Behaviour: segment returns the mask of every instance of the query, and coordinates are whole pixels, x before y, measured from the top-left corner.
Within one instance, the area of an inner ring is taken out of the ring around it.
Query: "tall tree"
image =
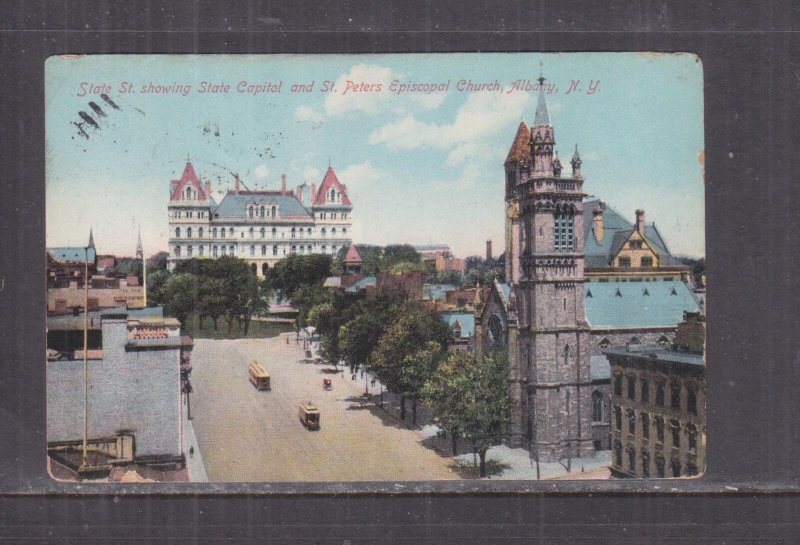
[[[276,290],[283,300],[292,300],[297,290],[305,286],[322,286],[323,282],[331,273],[332,256],[327,255],[290,255],[277,263],[270,273],[270,281],[272,288]]]
[[[380,338],[383,327],[378,316],[369,312],[365,312],[341,326],[338,333],[340,354],[345,358],[352,373],[359,367],[369,367],[371,355]]]
[[[442,363],[423,389],[423,396],[434,409],[440,425],[449,432],[469,441],[480,459],[480,477],[486,477],[486,453],[491,446],[498,444],[505,438],[510,409],[510,400],[507,393],[508,381],[508,364],[505,352],[491,351],[479,363],[472,355],[462,352],[454,352]]]
[[[406,411],[405,402],[407,397],[418,398],[416,385],[428,379],[425,375],[420,382],[409,380],[408,374],[403,372],[403,367],[409,363],[408,358],[432,341],[442,347],[446,346],[449,335],[449,328],[439,316],[426,310],[415,303],[408,303],[398,307],[395,312],[390,313],[393,317],[391,322],[381,336],[371,358],[375,373],[389,389],[401,395],[401,418],[405,419]]]
[[[169,278],[166,284],[165,291],[165,310],[167,314],[176,317],[184,326],[188,317],[194,310],[199,298],[199,285],[197,276],[187,273],[178,273]]]

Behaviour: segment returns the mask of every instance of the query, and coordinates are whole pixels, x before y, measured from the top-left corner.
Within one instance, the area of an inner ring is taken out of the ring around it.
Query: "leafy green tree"
[[[147,258],[148,274],[152,273],[149,271],[163,270],[167,270],[168,252],[164,251],[161,251]]]
[[[346,360],[352,373],[360,366],[369,367],[371,355],[379,340],[384,326],[377,315],[369,312],[364,312],[341,326],[338,332],[340,353]]]
[[[480,477],[486,477],[486,453],[491,446],[501,443],[506,436],[507,425],[509,420],[510,402],[507,391],[508,383],[508,367],[507,356],[502,351],[490,351],[480,363],[470,354],[463,352],[454,352],[442,363],[422,390],[423,397],[433,408],[440,426],[450,433],[469,441],[480,459]]]
[[[405,419],[406,412],[405,397],[418,398],[417,386],[430,377],[424,375],[420,381],[410,380],[408,374],[403,372],[403,367],[409,364],[409,359],[419,350],[425,348],[428,342],[432,341],[444,348],[449,338],[449,327],[434,313],[428,311],[414,303],[408,303],[397,307],[388,313],[392,320],[381,336],[371,357],[374,372],[388,388],[401,395],[401,418]]]
[[[176,317],[184,326],[188,317],[194,310],[199,298],[199,283],[197,277],[188,273],[179,273],[170,277],[166,284],[165,291],[165,310],[167,315]]]
[[[412,401],[412,423],[415,427],[417,423],[417,403],[422,396],[423,388],[427,381],[431,379],[443,357],[446,350],[438,343],[434,341],[428,341],[424,346],[414,351],[405,358],[399,373],[399,382],[402,389]]]
[[[390,274],[408,274],[416,272],[427,272],[427,267],[423,263],[419,262],[402,261],[393,264],[386,272]]]
[[[269,277],[272,288],[276,290],[282,300],[293,300],[297,291],[304,287],[317,286],[321,287],[325,280],[331,273],[332,256],[326,255],[318,255],[291,255],[278,262],[272,270]]]
[[[389,245],[384,247],[379,267],[380,271],[387,272],[395,265],[402,262],[417,263],[421,263],[421,256],[411,245],[406,244],[402,245]]]
[[[164,305],[166,301],[166,286],[172,274],[166,269],[156,269],[151,271],[148,267],[147,284],[147,300],[148,305],[153,306]]]
[[[226,297],[225,292],[225,284],[221,279],[205,276],[200,278],[200,298],[198,306],[196,310],[198,315],[201,319],[201,328],[202,326],[202,318],[206,317],[210,317],[213,322],[214,331],[217,331],[218,325],[218,319],[225,314]]]

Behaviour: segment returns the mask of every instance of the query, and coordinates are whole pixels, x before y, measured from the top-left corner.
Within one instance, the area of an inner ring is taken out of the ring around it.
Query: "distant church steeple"
[[[93,232],[91,227],[90,229],[90,235],[88,245],[87,247],[91,249],[95,249],[95,245],[93,239]]]
[[[139,259],[143,259],[143,248],[141,238],[141,230],[139,226],[138,234],[136,250],[136,258]]]

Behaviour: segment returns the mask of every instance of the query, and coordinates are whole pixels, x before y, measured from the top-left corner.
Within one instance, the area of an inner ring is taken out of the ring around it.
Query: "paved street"
[[[196,339],[192,359],[192,381],[194,392],[191,397],[192,422],[209,481],[347,481],[456,479],[460,476],[451,469],[455,461],[439,454],[424,444],[426,437],[406,428],[392,416],[370,405],[361,405],[357,390],[349,375],[333,374],[333,367],[299,362],[303,352],[293,342],[286,344],[287,334],[270,339],[214,340]],[[321,410],[321,430],[307,431],[298,419],[297,406],[302,400],[312,400]],[[248,364],[255,357],[272,376],[272,391],[257,391],[248,380]],[[333,379],[333,390],[324,392],[321,384],[326,377]]]

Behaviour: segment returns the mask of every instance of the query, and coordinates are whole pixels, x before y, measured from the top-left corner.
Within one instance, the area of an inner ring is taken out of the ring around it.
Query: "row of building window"
[[[636,427],[637,419],[640,423],[641,437],[644,439],[650,439],[650,428],[651,420],[650,415],[645,412],[641,412],[638,419],[634,410],[630,408],[626,410],[627,429],[629,435],[636,435]],[[680,421],[676,419],[669,420],[669,426],[671,434],[671,443],[673,447],[680,448],[681,444],[681,426]],[[687,447],[690,453],[696,453],[698,433],[696,426],[692,424],[687,424],[685,428],[688,439]],[[656,434],[656,440],[661,443],[664,443],[665,435],[665,424],[664,417],[660,415],[656,415],[651,418]],[[622,433],[623,431],[623,419],[622,408],[618,405],[614,405],[615,423],[615,429]]]
[[[330,218],[328,218],[329,214],[328,212],[320,212],[318,215],[318,219],[326,220],[328,219],[335,220],[338,218],[342,220],[347,220],[347,213],[343,212],[339,213],[337,217],[337,212],[330,212]]]
[[[179,219],[184,217],[189,218],[195,218],[195,211],[190,210],[186,211],[176,210],[173,217]],[[202,219],[206,217],[205,211],[197,211],[196,217]]]
[[[303,229],[293,227],[290,232],[292,238],[303,238],[306,233],[308,237],[312,237],[312,228]],[[211,238],[221,238],[226,238],[226,228],[220,228],[218,232],[216,227],[211,229]],[[194,233],[192,227],[186,228],[186,238],[192,238]],[[181,238],[181,227],[175,227],[175,238]],[[203,238],[204,234],[204,230],[201,226],[197,232],[198,238]],[[229,238],[234,238],[234,228],[232,227],[227,230]],[[266,238],[266,230],[263,226],[260,230],[260,238]],[[323,227],[320,232],[323,239],[327,237],[327,229]],[[255,230],[251,227],[249,230],[249,238],[255,238]],[[331,228],[331,237],[336,239],[337,235],[336,228]],[[277,229],[273,227],[271,231],[272,238],[277,238]],[[342,228],[341,234],[342,238],[347,236],[347,228]],[[244,236],[244,231],[241,235]]]
[[[686,385],[686,409],[689,414],[697,414],[697,386],[691,383]],[[682,390],[680,382],[670,382],[670,406],[674,409],[681,409],[681,397]],[[656,379],[655,404],[659,406],[665,406],[665,382]],[[626,382],[626,397],[631,400],[636,400],[636,376],[625,376]],[[640,395],[639,400],[643,402],[650,402],[650,381],[643,377],[640,380]],[[615,396],[623,397],[623,377],[621,373],[614,373],[614,392]]]
[[[215,245],[211,247],[211,256],[215,258],[222,256],[235,256],[235,245],[225,246]],[[303,254],[309,254],[314,253],[314,248],[310,245],[307,246],[303,245],[298,246],[293,245],[288,249],[290,254],[294,254],[298,253]],[[186,247],[186,257],[194,257],[194,248],[191,244]],[[182,247],[178,244],[174,249],[174,256],[178,258],[182,257]],[[268,246],[263,244],[260,248],[261,256],[268,256]],[[249,245],[249,256],[256,256],[256,245]],[[272,256],[279,256],[279,246],[273,245],[271,250]],[[204,258],[205,246],[198,246],[198,256]],[[320,249],[322,254],[328,254],[328,249],[327,245],[322,245]],[[338,249],[335,245],[330,247],[331,254],[336,254]],[[287,255],[287,248],[283,247],[282,255]]]
[[[248,218],[260,217],[262,218],[266,217],[270,217],[270,212],[273,218],[277,217],[277,209],[275,205],[270,208],[263,206],[248,206]]]
[[[651,467],[650,454],[648,450],[642,448],[639,458],[640,467],[641,471],[638,472],[636,450],[632,445],[626,449],[627,453],[627,470],[633,474],[639,474],[645,478],[651,477]],[[698,474],[698,469],[694,459],[690,457],[686,465],[684,473],[680,458],[674,455],[670,460],[670,469],[672,477],[679,477],[683,474],[690,476]],[[666,477],[666,465],[664,456],[661,452],[655,454],[655,477],[662,478]],[[623,470],[623,448],[621,443],[617,441],[614,446],[615,456],[615,465]]]
[[[640,260],[640,268],[651,268],[654,264],[652,256],[643,256]],[[628,256],[621,256],[618,260],[620,268],[631,268],[631,258]]]

